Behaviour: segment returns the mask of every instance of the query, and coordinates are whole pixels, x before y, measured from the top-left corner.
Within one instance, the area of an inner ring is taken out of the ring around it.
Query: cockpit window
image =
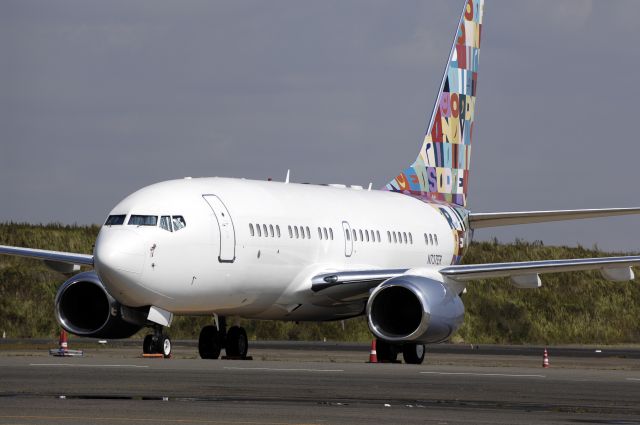
[[[124,224],[125,219],[126,215],[113,215],[109,216],[105,223],[105,225],[109,226],[116,225],[120,225]]]
[[[173,229],[176,231],[180,230],[185,227],[186,227],[186,223],[185,219],[181,216],[172,216]]]
[[[160,220],[160,226],[161,228],[170,232],[172,232],[171,220],[170,216],[162,216]]]
[[[147,226],[157,226],[158,216],[139,215],[131,215],[128,222],[128,225]]]

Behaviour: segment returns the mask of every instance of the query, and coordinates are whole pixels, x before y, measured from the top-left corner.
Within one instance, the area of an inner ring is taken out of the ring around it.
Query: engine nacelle
[[[441,281],[421,276],[403,275],[385,281],[373,290],[368,301],[366,311],[370,330],[376,337],[393,342],[437,343],[446,340],[462,325],[464,314],[464,306],[459,295]]]
[[[75,275],[60,286],[55,299],[55,307],[56,317],[61,326],[70,333],[80,336],[102,338],[127,338],[136,333],[143,326],[123,320],[123,306],[114,299],[107,291],[95,272],[90,271]]]

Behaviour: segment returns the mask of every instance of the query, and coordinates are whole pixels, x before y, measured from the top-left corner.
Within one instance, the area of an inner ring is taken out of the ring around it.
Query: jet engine
[[[385,281],[373,290],[368,300],[366,311],[370,330],[376,337],[392,342],[437,343],[445,340],[451,336],[462,324],[464,313],[464,306],[459,295],[441,281],[423,276],[402,275]]]
[[[109,294],[95,272],[91,271],[75,275],[60,286],[55,299],[55,312],[57,320],[64,329],[73,334],[81,336],[113,339],[130,337],[140,329],[143,324],[139,322],[139,315],[133,310],[121,305]]]

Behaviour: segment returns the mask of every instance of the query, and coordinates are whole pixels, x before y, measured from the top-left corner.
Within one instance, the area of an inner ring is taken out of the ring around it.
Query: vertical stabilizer
[[[442,80],[435,105],[422,147],[414,163],[385,186],[387,190],[401,192],[428,199],[466,206],[471,148],[475,113],[478,64],[482,27],[484,0],[466,0]]]

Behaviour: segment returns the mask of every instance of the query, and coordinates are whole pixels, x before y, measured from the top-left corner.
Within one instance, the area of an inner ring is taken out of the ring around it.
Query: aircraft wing
[[[94,262],[93,255],[44,250],[0,245],[0,254],[4,254],[39,259],[44,261],[46,265],[55,270],[64,273],[70,273],[79,270],[81,265],[93,266]]]
[[[640,214],[640,208],[619,208],[597,209],[566,210],[546,211],[504,212],[488,213],[471,213],[469,217],[470,228],[474,229],[522,224],[538,223],[569,220],[593,218]]]
[[[615,279],[614,274],[634,266],[640,266],[640,256],[624,256],[622,257],[612,257],[577,259],[555,260],[503,263],[495,263],[471,265],[458,265],[446,267],[439,270],[442,275],[458,282],[465,282],[480,279],[503,277],[516,278],[520,276],[564,272],[599,270],[610,280],[633,280],[633,272],[619,277],[626,276],[630,279]]]
[[[459,283],[465,283],[473,280],[504,277],[510,277],[514,285],[523,288],[533,288],[541,286],[538,274],[579,271],[600,271],[605,279],[613,281],[626,281],[634,279],[634,275],[631,267],[640,266],[640,256],[614,257],[517,262],[505,263],[494,263],[470,265],[457,265],[445,267],[437,271],[444,277]],[[337,300],[345,300],[366,297],[371,289],[391,278],[406,274],[411,269],[390,269],[386,270],[370,270],[335,272],[326,273],[317,275],[312,278],[312,292],[325,295]]]

